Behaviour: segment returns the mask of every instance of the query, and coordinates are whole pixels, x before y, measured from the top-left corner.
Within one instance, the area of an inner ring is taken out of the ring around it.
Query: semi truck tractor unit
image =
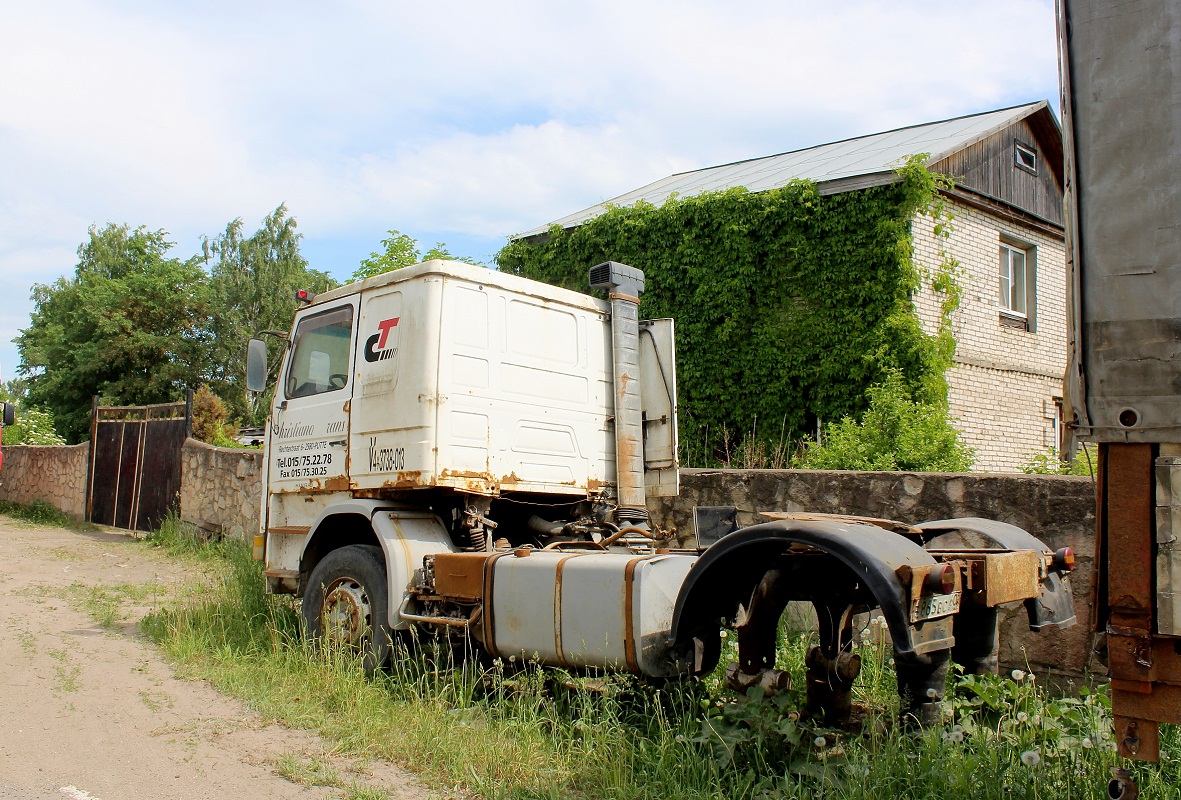
[[[780,618],[790,601],[809,601],[817,611],[819,642],[806,660],[809,709],[839,722],[850,713],[850,689],[860,666],[853,649],[853,615],[879,608],[892,635],[903,716],[918,723],[936,719],[950,660],[974,672],[997,670],[997,606],[1023,602],[1033,629],[1073,624],[1069,551],[1053,551],[1021,528],[985,519],[951,519],[916,524],[824,514],[768,511],[758,525],[739,526],[736,508],[696,508],[691,547],[649,520],[647,499],[678,493],[677,406],[673,320],[640,320],[643,272],[612,261],[590,268],[590,286],[605,291],[605,300],[466,264],[432,260],[308,298],[285,339],[267,434],[263,526],[255,543],[269,591],[299,594],[309,633],[358,650],[371,670],[390,659],[393,632],[415,629],[470,641],[486,654],[576,669],[622,670],[657,679],[686,678],[712,671],[720,659],[722,629],[736,630],[739,658],[726,669],[726,682],[739,692],[758,685],[771,694],[790,683],[775,661]],[[266,344],[256,338],[249,347],[248,386],[257,392],[266,384]]]

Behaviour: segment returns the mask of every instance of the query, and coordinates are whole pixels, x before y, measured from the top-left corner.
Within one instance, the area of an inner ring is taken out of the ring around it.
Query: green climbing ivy
[[[922,279],[912,260],[911,220],[921,212],[939,221],[946,216],[937,192],[948,180],[925,169],[926,155],[910,158],[893,184],[822,196],[814,183],[798,181],[776,190],[753,193],[740,188],[691,197],[674,197],[659,207],[647,203],[614,208],[572,230],[554,227],[540,240],[510,242],[495,257],[500,270],[586,292],[588,267],[608,259],[643,268],[647,284],[640,313],[647,318],[672,317],[676,319],[681,439],[699,455],[689,460],[700,463],[746,436],[775,443],[814,434],[816,422],[861,416],[868,404],[867,389],[897,373],[906,392],[917,402],[946,405],[944,373],[952,358],[946,340],[924,333],[910,298]]]

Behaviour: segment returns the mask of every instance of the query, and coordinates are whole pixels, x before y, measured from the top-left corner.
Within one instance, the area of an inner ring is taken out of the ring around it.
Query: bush
[[[1053,448],[1038,452],[1032,453],[1029,460],[1021,468],[1021,472],[1028,474],[1045,474],[1093,477],[1095,468],[1096,456],[1094,448],[1089,449],[1084,444],[1070,461],[1065,461],[1060,458],[1058,452]]]
[[[16,409],[16,419],[13,425],[4,427],[2,437],[3,445],[31,445],[56,446],[65,444],[65,439],[56,432],[51,411],[34,407],[21,407]]]
[[[796,468],[887,471],[941,472],[966,472],[972,467],[973,451],[960,441],[958,432],[952,427],[945,405],[912,401],[899,374],[893,373],[883,382],[869,389],[870,405],[860,422],[847,416],[829,428],[823,444],[811,444],[793,464]]]
[[[229,413],[223,401],[206,385],[202,385],[195,393],[193,399],[193,437],[199,440],[220,447],[239,447],[234,438],[238,430],[228,422]]]

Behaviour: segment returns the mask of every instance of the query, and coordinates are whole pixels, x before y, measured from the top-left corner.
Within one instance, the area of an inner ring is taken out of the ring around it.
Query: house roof
[[[892,182],[897,179],[895,170],[914,154],[930,153],[929,163],[935,163],[1025,118],[1043,111],[1052,119],[1046,100],[1038,102],[902,128],[783,153],[675,174],[512,237],[517,240],[543,234],[553,225],[565,228],[575,227],[607,210],[608,206],[631,206],[641,201],[659,206],[673,195],[688,196],[742,186],[753,192],[781,188],[797,178],[814,181],[822,194],[833,194]]]

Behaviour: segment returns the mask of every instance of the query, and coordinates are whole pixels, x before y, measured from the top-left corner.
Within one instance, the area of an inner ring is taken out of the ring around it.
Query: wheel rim
[[[327,587],[321,609],[321,628],[324,635],[329,641],[360,650],[369,645],[372,627],[372,612],[369,598],[363,586],[353,578],[343,577],[334,581]]]

